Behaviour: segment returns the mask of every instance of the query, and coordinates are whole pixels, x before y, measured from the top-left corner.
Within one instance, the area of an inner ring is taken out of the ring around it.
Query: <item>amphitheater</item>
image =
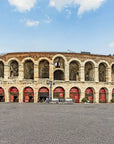
[[[53,100],[61,98],[66,99],[70,99],[70,98],[74,99],[75,103],[80,103],[85,96],[91,103],[110,103],[110,101],[114,96],[114,56],[110,55],[97,55],[84,52],[80,53],[48,52],[24,52],[22,53],[11,53],[0,55],[0,102],[20,102],[18,103],[26,102],[24,103],[32,102],[34,103],[41,102],[49,98]]]

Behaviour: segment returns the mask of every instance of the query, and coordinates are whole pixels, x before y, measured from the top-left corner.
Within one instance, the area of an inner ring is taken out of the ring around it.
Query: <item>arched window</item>
[[[99,66],[99,82],[106,82],[106,80],[107,70],[106,69],[107,67],[105,63],[100,63]]]
[[[1,60],[0,63],[0,78],[4,78],[4,64]]]
[[[91,62],[87,62],[85,65],[85,81],[94,81],[94,66]]]
[[[49,78],[49,62],[46,60],[42,60],[41,62],[40,60],[39,67],[39,78]]]
[[[14,60],[12,62],[11,60],[10,67],[10,77],[17,77],[18,75],[19,67],[18,69],[19,65],[18,67],[18,62]]]
[[[34,79],[34,63],[30,60],[26,60],[24,64],[24,79]]]
[[[114,65],[113,63],[111,70],[111,76],[113,83],[114,81]]]
[[[79,81],[80,80],[79,73],[79,63],[75,61],[72,61],[69,66],[69,79],[72,81]]]
[[[64,59],[61,57],[56,57],[54,60],[54,67],[56,68],[60,68],[64,69]]]
[[[1,86],[0,88],[0,102],[5,102],[5,95],[4,90]]]

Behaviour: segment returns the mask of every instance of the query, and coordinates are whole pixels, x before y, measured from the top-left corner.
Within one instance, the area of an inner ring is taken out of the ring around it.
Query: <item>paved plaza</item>
[[[5,104],[1,103],[0,106],[0,144],[114,144],[114,105],[112,104],[75,104],[71,105],[53,104],[19,104],[13,103]]]

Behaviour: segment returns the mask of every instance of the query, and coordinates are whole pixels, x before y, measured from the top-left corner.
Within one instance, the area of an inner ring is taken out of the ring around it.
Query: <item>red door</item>
[[[10,87],[10,102],[18,102],[19,100],[19,92],[17,88],[16,87],[12,87],[11,89]]]
[[[5,100],[4,89],[0,87],[0,102],[5,102]]]
[[[112,91],[112,98],[114,98],[114,88]]]
[[[106,91],[103,87],[101,90],[100,88],[99,97],[99,102],[102,103],[106,103]]]
[[[79,89],[74,87],[75,88],[71,88],[70,93],[70,98],[71,98],[75,100],[75,103],[79,103],[79,98],[80,96]]]
[[[65,95],[65,92],[63,88],[62,87],[58,87],[54,89],[54,93],[53,98],[62,99],[64,99]]]
[[[25,103],[34,102],[34,92],[32,88],[30,87],[28,87],[24,89],[24,100],[23,100]]]
[[[93,104],[93,92],[92,88],[87,88],[85,92],[85,96],[91,104],[92,102]]]

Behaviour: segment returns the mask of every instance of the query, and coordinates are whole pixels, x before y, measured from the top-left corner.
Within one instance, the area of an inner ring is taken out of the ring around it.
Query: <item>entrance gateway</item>
[[[106,92],[105,88],[101,88],[99,92],[99,102],[102,103],[106,103]]]
[[[43,102],[47,99],[49,99],[49,89],[45,87],[43,87],[39,89],[38,94],[38,102]]]
[[[0,87],[0,102],[5,102],[5,98],[4,89]]]
[[[93,94],[94,96],[92,88],[87,88],[85,92],[85,96],[90,103],[93,103]]]
[[[70,98],[74,99],[75,103],[79,103],[80,93],[78,88],[74,87],[70,89]]]
[[[34,92],[32,88],[30,87],[26,87],[24,90],[24,97],[23,101],[26,103],[30,103],[29,102],[33,103],[34,101]]]
[[[11,87],[9,91],[10,95],[10,102],[19,102],[19,92],[17,88],[15,87]]]

